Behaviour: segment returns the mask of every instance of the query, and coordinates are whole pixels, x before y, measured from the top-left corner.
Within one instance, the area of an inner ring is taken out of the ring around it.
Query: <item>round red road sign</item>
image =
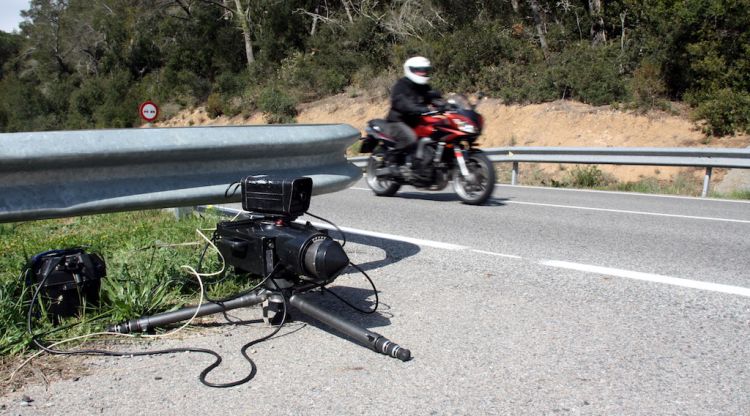
[[[159,109],[156,104],[149,100],[141,104],[139,108],[139,114],[144,120],[148,122],[152,122],[158,117],[159,113]]]

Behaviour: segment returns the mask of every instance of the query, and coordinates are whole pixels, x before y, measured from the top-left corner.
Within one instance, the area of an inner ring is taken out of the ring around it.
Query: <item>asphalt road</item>
[[[307,294],[311,300],[412,350],[413,360],[404,363],[366,349],[309,320],[296,321],[281,330],[281,335],[250,349],[259,371],[250,383],[227,389],[211,389],[199,383],[196,375],[212,360],[207,356],[186,353],[140,358],[88,358],[88,374],[79,379],[54,382],[48,388],[35,384],[1,398],[7,414],[162,414],[427,414],[599,414],[750,415],[750,203],[597,192],[498,186],[490,205],[478,207],[463,206],[451,192],[429,193],[406,188],[393,198],[376,198],[362,181],[349,190],[314,197],[309,211],[345,227],[349,257],[369,272],[380,292],[380,313],[363,316],[342,305],[329,295]],[[226,325],[188,331],[181,339],[155,342],[145,347],[186,346],[213,348],[226,360],[208,379],[218,383],[243,377],[248,369],[238,352],[243,344],[270,332],[259,322],[259,308],[236,310],[236,316],[253,321],[248,325]],[[352,272],[337,278],[333,289],[362,307],[373,304],[365,279]],[[22,393],[34,399],[30,406],[20,406]]]

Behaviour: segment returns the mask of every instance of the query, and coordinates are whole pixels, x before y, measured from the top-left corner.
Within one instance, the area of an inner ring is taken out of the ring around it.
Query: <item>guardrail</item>
[[[750,169],[750,149],[706,148],[639,148],[561,147],[501,147],[482,149],[494,163],[512,163],[511,185],[516,185],[518,181],[520,163],[554,163],[664,166],[705,167],[706,171],[703,183],[702,197],[707,197],[713,168],[739,168]],[[361,168],[365,168],[368,156],[351,157],[348,161]]]
[[[229,184],[251,174],[277,174],[313,177],[315,195],[345,189],[361,177],[362,171],[346,161],[345,150],[361,135],[353,127],[342,124],[327,125],[297,125],[206,127],[65,131],[0,134],[0,223],[108,212],[235,202],[241,200],[238,192],[226,199],[225,192]]]

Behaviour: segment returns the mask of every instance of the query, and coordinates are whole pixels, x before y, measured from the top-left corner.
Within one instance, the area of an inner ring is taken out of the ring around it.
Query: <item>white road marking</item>
[[[604,212],[625,213],[625,214],[644,215],[666,217],[715,221],[739,223],[745,223],[750,224],[750,220],[744,220],[710,217],[694,216],[673,214],[669,214],[650,212],[612,209],[577,206],[553,204],[513,201],[507,200],[502,203],[511,204],[528,205],[560,208],[584,210]]]
[[[419,246],[443,249],[454,251],[470,249],[466,246],[429,240],[420,239],[409,237],[371,231],[339,226],[339,229],[342,231],[361,235],[411,243]],[[336,229],[329,224],[323,223],[316,223],[310,222],[313,226],[330,230],[334,230]]]
[[[750,288],[727,285],[679,278],[648,273],[583,264],[561,261],[545,260],[539,262],[540,264],[553,267],[606,275],[644,281],[696,289],[750,297]]]
[[[681,199],[685,199],[706,202],[714,202],[748,204],[750,204],[750,201],[746,200],[740,200],[717,198],[711,198],[677,195],[654,194],[639,192],[613,191],[607,190],[586,189],[566,188],[561,188],[525,185],[496,184],[495,187],[522,188],[550,191],[571,192],[598,193],[603,194],[610,194],[630,196],[640,196],[656,198]]]
[[[707,282],[620,269],[555,260],[541,260],[536,263],[546,266],[599,274],[664,284],[695,289],[750,297],[750,288]],[[429,247],[454,251],[470,250],[477,253],[499,257],[515,259],[524,259],[520,256],[475,249],[467,246],[409,237],[347,227],[339,227],[340,231],[410,243],[423,247]],[[336,230],[329,223],[310,223],[316,227],[331,230]],[[230,213],[237,210],[225,207],[224,212]],[[304,222],[299,220],[296,222]]]
[[[580,192],[589,193],[610,194],[630,196],[639,196],[655,198],[684,199],[706,202],[735,203],[740,204],[750,204],[750,200],[744,200],[717,198],[711,198],[677,195],[653,194],[649,193],[637,192],[615,191],[590,189],[562,188],[524,185],[498,184],[494,187],[521,188],[560,192]],[[360,187],[350,187],[350,189],[365,191],[372,191],[368,188]]]
[[[620,213],[638,215],[654,216],[675,218],[690,219],[724,222],[750,224],[750,220],[745,220],[725,218],[709,217],[671,214],[643,211],[624,210],[601,208],[567,205],[529,202],[507,200],[503,200],[503,204],[512,204],[536,206],[570,209],[587,210],[592,211],[605,212]],[[364,188],[352,187],[348,189],[367,191],[371,190],[368,188]]]
[[[471,249],[471,251],[478,253],[483,254],[501,257],[516,259],[523,259],[521,256],[505,254],[488,251],[481,250],[475,249]]]
[[[627,270],[562,261],[548,260],[541,260],[536,263],[546,266],[606,275],[688,288],[750,297],[750,288],[686,279]],[[397,235],[376,232],[346,227],[339,227],[342,231],[364,235],[411,243],[424,247],[428,247],[452,250],[452,251],[469,250],[476,253],[506,258],[524,260],[521,256],[500,253],[475,249],[465,246],[429,240],[419,239]],[[319,223],[313,223],[313,225],[320,228],[333,229],[329,224]]]

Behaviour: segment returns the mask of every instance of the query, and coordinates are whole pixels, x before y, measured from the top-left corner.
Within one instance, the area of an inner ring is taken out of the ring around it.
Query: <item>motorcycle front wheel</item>
[[[456,167],[453,172],[453,186],[455,191],[463,203],[471,205],[481,205],[489,199],[494,189],[496,178],[494,165],[484,153],[474,151],[467,154],[465,160],[469,174],[468,179],[461,174],[460,168]]]
[[[368,185],[377,196],[393,196],[399,189],[401,185],[398,183],[385,177],[378,178],[376,175],[376,171],[387,166],[385,151],[382,147],[378,147],[372,153],[368,160],[366,171],[366,180]]]

